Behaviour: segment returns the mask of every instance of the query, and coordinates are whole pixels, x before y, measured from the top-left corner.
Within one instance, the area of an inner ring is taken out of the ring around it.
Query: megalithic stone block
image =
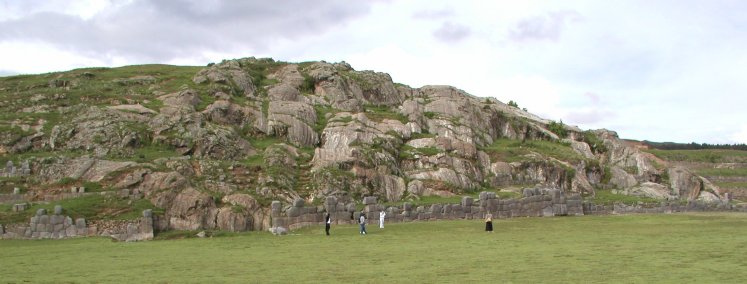
[[[473,203],[473,198],[469,196],[464,196],[461,201],[461,205],[466,208],[469,207],[471,207]]]
[[[377,203],[377,198],[374,196],[367,196],[363,198],[363,204],[366,205],[372,205]]]

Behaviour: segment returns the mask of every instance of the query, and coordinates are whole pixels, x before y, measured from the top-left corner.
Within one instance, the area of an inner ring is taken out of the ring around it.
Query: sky
[[[494,97],[505,103],[511,100],[541,117],[588,129],[604,128],[616,131],[621,138],[662,142],[747,143],[747,67],[747,1],[711,0],[530,1],[346,0],[233,1],[229,0],[0,0],[0,76],[61,71],[84,67],[158,63],[182,65],[202,65],[227,59],[255,56],[293,62],[320,60],[331,62],[345,61],[357,70],[370,70],[389,73],[394,81],[416,87],[427,85],[452,85],[478,97]]]

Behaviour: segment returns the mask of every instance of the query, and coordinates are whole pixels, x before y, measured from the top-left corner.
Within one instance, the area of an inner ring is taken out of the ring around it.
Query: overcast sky
[[[161,63],[184,65],[201,65],[226,59],[254,56],[289,61],[325,60],[329,62],[346,61],[358,70],[372,70],[389,73],[395,81],[415,87],[431,84],[453,85],[481,98],[491,96],[505,102],[512,100],[535,114],[586,129],[606,128],[617,131],[620,137],[639,140],[710,143],[747,143],[747,11],[747,1],[706,0],[688,1],[567,1],[352,1],[344,0],[314,1],[148,0],[74,1],[0,0],[0,75],[62,71],[82,67]]]

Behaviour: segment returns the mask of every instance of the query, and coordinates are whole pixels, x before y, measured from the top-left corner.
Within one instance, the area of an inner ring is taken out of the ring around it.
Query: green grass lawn
[[[0,241],[0,274],[3,282],[111,282],[144,283],[297,282],[384,283],[461,283],[465,282],[578,283],[610,282],[625,283],[661,283],[739,283],[747,277],[747,214],[693,214],[522,218],[495,220],[495,233],[484,233],[482,221],[449,221],[389,224],[383,230],[371,225],[367,236],[360,236],[355,226],[333,226],[332,236],[325,237],[321,226],[298,231],[286,236],[273,236],[263,231],[216,238],[123,243],[101,238],[61,240],[25,241],[8,240]]]

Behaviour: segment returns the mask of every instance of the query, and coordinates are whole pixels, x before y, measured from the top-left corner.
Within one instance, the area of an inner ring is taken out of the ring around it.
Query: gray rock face
[[[279,69],[276,73],[274,73],[267,77],[279,80],[283,84],[290,86],[296,89],[300,88],[304,83],[305,79],[298,69],[298,65],[294,64],[289,64]]]
[[[210,213],[210,209],[215,207],[214,201],[211,197],[192,188],[188,188],[176,194],[168,209],[168,215],[170,227],[177,230],[196,230],[202,228],[207,222]]]
[[[316,113],[312,106],[304,103],[287,101],[273,101],[269,103],[267,133],[273,135],[287,137],[289,143],[299,146],[313,146],[319,143],[319,139],[316,133],[310,125],[314,125],[316,121]]]
[[[650,182],[644,182],[637,186],[626,189],[624,191],[625,194],[653,198],[661,200],[674,200],[678,197],[671,194],[671,190],[664,185],[659,184]]]
[[[691,200],[697,199],[700,194],[700,189],[703,188],[703,182],[701,178],[693,174],[687,170],[679,167],[669,169],[670,184],[674,195],[684,199]]]
[[[352,71],[352,77],[360,87],[362,92],[363,98],[369,103],[377,105],[399,105],[404,101],[404,97],[395,87],[389,74],[370,71]]]
[[[468,196],[464,196],[463,198],[462,196],[461,206],[466,207],[471,207],[473,203],[473,198]]]
[[[629,188],[634,186],[638,184],[637,180],[633,175],[618,167],[612,167],[611,170],[612,177],[610,183],[620,188]]]
[[[607,157],[609,164],[617,166],[623,169],[632,169],[631,172],[634,172],[636,176],[642,177],[649,174],[656,173],[656,170],[651,160],[650,154],[644,153],[633,146],[627,145],[625,141],[618,138],[616,133],[612,131],[600,130],[593,131],[598,137],[602,139],[605,146],[608,150]]]
[[[288,84],[278,84],[268,89],[268,95],[271,101],[275,102],[276,101],[303,101],[303,98],[298,90],[294,87]]]
[[[235,60],[228,61],[225,61],[199,71],[193,78],[193,82],[197,84],[210,83],[222,85],[230,89],[231,86],[235,86],[237,90],[248,96],[253,96],[256,90],[251,78],[248,74],[241,69],[241,64]]]
[[[679,168],[668,169],[652,162],[652,157],[607,130],[592,131],[609,151],[591,150],[579,128],[568,126],[569,137],[559,137],[547,129],[548,121],[490,98],[478,98],[451,86],[425,86],[417,89],[394,84],[388,74],[354,70],[346,63],[287,64],[264,59],[248,58],[221,62],[204,68],[191,78],[198,86],[193,89],[163,89],[164,76],[122,78],[111,82],[122,88],[123,96],[112,99],[112,106],[100,107],[107,102],[86,102],[73,106],[54,106],[52,101],[65,99],[63,95],[29,94],[29,105],[23,106],[26,111],[50,111],[61,117],[60,122],[11,121],[25,133],[22,137],[0,136],[0,153],[44,152],[64,150],[84,152],[82,156],[7,161],[0,175],[7,177],[30,175],[45,187],[66,178],[115,188],[121,198],[146,198],[165,211],[153,221],[159,229],[195,229],[264,230],[270,228],[273,216],[288,214],[298,217],[310,215],[303,205],[287,210],[278,203],[264,209],[252,196],[282,200],[287,205],[298,198],[307,200],[335,198],[336,203],[325,202],[324,209],[348,207],[354,196],[376,195],[383,202],[430,195],[449,196],[486,186],[495,187],[542,184],[560,189],[570,197],[571,193],[592,193],[595,188],[615,188],[621,193],[655,197],[717,202],[728,197],[710,181]],[[507,157],[490,146],[497,139],[517,139],[553,141],[577,154],[576,160],[560,160],[548,154],[518,146],[523,155]],[[478,207],[501,208],[486,196],[477,204],[454,204],[434,213],[432,208],[409,212],[408,218],[432,219],[448,210],[474,219]],[[542,193],[531,191],[532,204],[513,204],[541,207],[543,214],[574,214],[574,200],[564,208],[541,203]],[[137,157],[138,153],[148,153],[151,147],[170,152],[167,158]],[[88,195],[79,184],[68,185],[64,197]],[[27,194],[16,193],[14,204],[35,193],[30,187]],[[602,178],[605,168],[611,169],[609,183]],[[123,229],[141,234],[139,224]],[[66,78],[52,84],[73,87]],[[512,208],[504,214],[526,214],[522,210]],[[670,177],[668,185],[659,183],[666,172]],[[131,161],[121,161],[122,157],[136,157]],[[37,235],[54,232],[38,230]],[[267,80],[253,81],[265,75]]]
[[[249,228],[251,228],[251,218],[247,218],[245,214],[235,212],[230,208],[220,208],[217,215],[216,222],[217,223],[216,227],[221,230],[235,232],[245,231]]]
[[[260,111],[254,108],[247,107],[243,107],[225,100],[217,100],[212,104],[206,107],[206,108],[202,113],[208,121],[226,125],[253,125],[262,115]]]
[[[570,143],[573,150],[580,154],[584,156],[584,158],[590,159],[594,159],[595,157],[591,150],[590,146],[586,143],[568,139],[567,139],[563,141]]]
[[[377,198],[374,196],[366,196],[368,197],[364,197],[363,202],[364,205],[369,205],[376,204],[377,202]]]

